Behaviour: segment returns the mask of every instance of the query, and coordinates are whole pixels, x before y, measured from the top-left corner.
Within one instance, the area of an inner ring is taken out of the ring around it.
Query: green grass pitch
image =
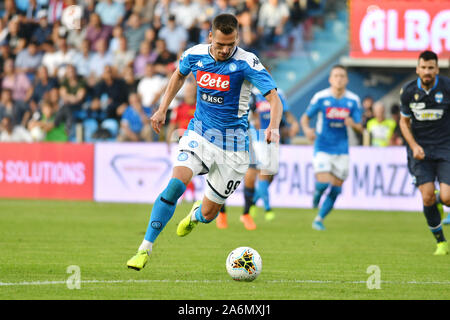
[[[151,206],[142,204],[119,204],[82,202],[12,200],[0,200],[0,299],[155,299],[159,300],[204,299],[268,300],[315,299],[450,299],[450,256],[434,257],[435,241],[428,229],[422,213],[353,211],[336,210],[326,219],[326,232],[313,231],[310,224],[315,215],[314,210],[300,209],[276,209],[276,219],[270,223],[264,220],[262,212],[254,219],[258,226],[256,231],[246,231],[239,221],[240,208],[228,207],[229,229],[219,231],[214,224],[198,225],[191,234],[184,238],[178,238],[175,232],[177,222],[188,213],[191,205],[187,203],[178,206],[174,216],[156,242],[149,264],[140,272],[127,269],[126,262],[135,252],[143,238],[148,222]],[[232,281],[225,270],[225,260],[230,250],[240,246],[251,246],[262,255],[263,271],[254,282],[248,283]],[[370,265],[378,265],[380,272],[380,289],[368,289],[366,282],[371,275],[366,272]],[[75,274],[66,272],[71,264],[79,267],[81,283],[79,289],[69,289],[65,281]],[[450,238],[450,228],[446,226],[444,231]]]

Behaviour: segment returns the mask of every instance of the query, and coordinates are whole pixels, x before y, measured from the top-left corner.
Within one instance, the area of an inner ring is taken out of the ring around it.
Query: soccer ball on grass
[[[262,261],[261,257],[257,251],[249,247],[240,247],[233,250],[228,256],[226,260],[226,268],[228,273],[234,280],[239,281],[253,281],[261,273],[262,267]]]

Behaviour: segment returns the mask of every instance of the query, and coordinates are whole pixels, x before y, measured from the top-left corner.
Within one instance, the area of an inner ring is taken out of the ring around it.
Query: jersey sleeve
[[[405,117],[411,117],[411,110],[409,106],[409,102],[408,95],[405,89],[406,88],[402,88],[400,92],[400,99],[401,103],[400,110],[401,115]]]
[[[276,89],[276,85],[270,74],[267,71],[256,56],[253,54],[249,54],[246,60],[247,66],[245,73],[245,78],[257,88],[264,96],[268,94],[272,89]]]
[[[190,71],[191,73],[191,69],[190,58],[189,49],[182,54],[182,55],[180,59],[179,66],[179,71],[185,76],[189,75]]]
[[[352,118],[355,123],[361,123],[362,121],[362,110],[361,108],[359,99],[354,101],[356,102],[355,103],[353,109],[352,107],[351,116]]]
[[[321,104],[320,106],[320,101],[317,96],[318,95],[314,95],[310,103],[305,112],[305,113],[309,118],[313,118],[320,110]]]

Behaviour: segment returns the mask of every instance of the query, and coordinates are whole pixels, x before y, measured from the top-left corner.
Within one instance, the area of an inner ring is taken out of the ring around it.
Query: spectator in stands
[[[367,96],[363,99],[362,104],[363,110],[362,121],[363,127],[366,127],[368,121],[374,117],[373,112],[373,107],[374,101],[373,97],[369,96]]]
[[[144,41],[145,42],[141,42],[139,53],[139,54],[134,61],[134,71],[137,78],[141,78],[145,75],[145,71],[147,64],[153,64],[156,60],[157,56],[157,52],[152,52],[149,43]]]
[[[35,42],[31,41],[28,45],[26,49],[22,50],[17,56],[15,62],[15,67],[18,72],[24,73],[28,76],[30,80],[33,80],[35,73],[37,69],[41,64],[43,54],[38,51],[38,47]]]
[[[111,36],[112,32],[112,27],[107,25],[102,24],[99,14],[94,13],[89,16],[89,23],[86,30],[86,35],[85,39],[89,40],[91,47],[92,51],[96,50],[97,46],[97,42],[100,40],[104,40],[108,41]]]
[[[114,27],[112,31],[112,37],[109,41],[109,46],[108,50],[113,53],[117,50],[119,49],[119,45],[120,37],[121,39],[124,35],[124,30],[122,26],[120,25],[118,25]]]
[[[61,142],[68,141],[68,138],[65,126],[64,120],[62,117],[63,114],[58,112],[57,108],[51,104],[51,102],[44,100],[42,103],[41,108],[42,112],[36,113],[36,116],[31,119],[28,125],[28,129],[34,141]]]
[[[134,51],[130,50],[128,50],[127,43],[127,39],[123,36],[119,38],[119,46],[117,50],[113,51],[113,65],[116,69],[116,71],[121,75],[124,69],[124,68],[128,66],[133,64],[133,62],[135,55]]]
[[[82,44],[85,39],[86,39],[87,33],[87,29],[85,25],[85,19],[81,19],[80,22],[80,28],[76,28],[74,29],[68,30],[67,37],[67,42],[70,47],[74,48],[77,52],[81,51]]]
[[[49,24],[47,18],[47,10],[43,9],[38,12],[39,23],[37,27],[35,29],[32,34],[32,40],[36,42],[40,47],[40,49],[44,49],[48,46],[48,42],[51,40],[52,28]]]
[[[100,119],[103,117],[115,119],[119,121],[123,112],[127,106],[128,97],[126,95],[126,88],[123,79],[116,78],[113,74],[113,70],[111,66],[105,66],[102,78],[94,88],[94,98],[92,102],[95,111],[100,111],[98,115]],[[100,106],[101,112],[99,109]]]
[[[267,45],[275,44],[279,44],[284,31],[284,28],[289,19],[289,10],[288,6],[284,3],[277,0],[269,0],[262,4],[259,14],[258,25],[258,33],[261,37],[263,48]]]
[[[158,34],[158,38],[165,40],[166,46],[167,46],[167,50],[176,55],[182,52],[186,47],[187,42],[188,38],[188,34],[186,30],[181,26],[177,25],[176,18],[174,15],[170,15],[166,26],[162,27]]]
[[[290,40],[289,46],[291,51],[298,52],[301,50],[303,50],[304,38],[309,38],[309,36],[305,36],[305,22],[308,16],[307,11],[307,0],[289,0],[287,2],[289,9],[289,14],[290,16],[289,21],[291,25],[291,30],[289,34],[290,35],[289,42]]]
[[[107,49],[108,47],[106,39],[99,39],[96,43],[96,51],[91,56],[89,62],[89,74],[99,80],[102,76],[104,74],[104,70],[106,66],[113,66],[113,57],[111,53]]]
[[[367,122],[367,130],[371,137],[371,145],[378,147],[385,147],[391,145],[391,139],[393,135],[396,125],[395,121],[392,119],[385,119],[385,105],[379,101],[373,104],[373,108],[374,118],[373,118]]]
[[[121,23],[122,19],[125,14],[125,9],[124,4],[118,1],[108,0],[104,0],[99,2],[98,2],[95,8],[95,12],[100,16],[102,23],[108,26],[114,26]]]
[[[5,20],[0,19],[0,45],[4,45],[3,46],[7,44],[7,41],[6,41],[9,30],[8,30],[6,22],[3,21]]]
[[[139,97],[137,93],[131,93],[129,97],[129,105],[125,110],[122,116],[120,123],[120,132],[118,137],[118,141],[131,141],[135,142],[140,141],[152,141],[152,132],[150,124],[150,119],[145,113],[142,107]]]
[[[399,124],[400,118],[400,106],[397,104],[395,104],[391,106],[391,115],[396,124],[394,132],[392,136],[390,145],[399,146],[405,145],[406,143],[402,135]]]
[[[123,70],[123,78],[125,82],[126,89],[127,95],[128,96],[132,93],[137,92],[137,88],[139,81],[135,76],[134,71],[132,66],[126,66]]]
[[[155,72],[167,76],[171,71],[169,66],[174,63],[175,63],[177,59],[177,55],[171,52],[167,49],[165,40],[159,38],[156,42],[156,46],[155,51],[157,55],[156,59],[154,63],[155,67]]]
[[[235,14],[236,14],[236,10],[234,6],[231,5],[229,0],[216,0],[214,4],[214,14],[216,15],[224,13]]]
[[[17,8],[14,0],[5,0],[4,5],[4,9],[3,14],[1,18],[6,24],[19,14],[19,10]]]
[[[50,24],[54,24],[61,20],[63,11],[65,6],[64,1],[62,0],[49,0],[48,7],[48,11],[47,18]]]
[[[36,112],[39,108],[38,104],[43,100],[48,98],[48,92],[54,89],[58,91],[58,81],[54,78],[50,78],[46,67],[42,65],[38,68],[36,76],[34,80],[33,91],[29,104],[32,112]]]
[[[157,2],[158,1],[152,0],[136,0],[134,3],[132,11],[140,16],[140,19],[143,24],[149,24],[153,21],[154,9]]]
[[[166,25],[169,19],[169,17],[176,9],[177,5],[177,1],[171,0],[159,0],[161,1],[157,1],[155,8],[154,15],[154,26],[159,29],[161,26]]]
[[[14,56],[16,55],[22,50],[26,47],[26,35],[24,34],[24,30],[20,25],[20,20],[19,16],[15,16],[8,24],[8,33],[5,40],[4,40],[8,45],[11,51],[11,52]]]
[[[95,83],[95,76],[93,77],[93,81],[94,83],[91,83],[88,78],[91,76],[90,63],[92,56],[92,54],[90,50],[90,44],[89,40],[86,39],[82,41],[81,47],[81,51],[77,51],[73,59],[73,64],[76,68],[78,74],[88,80],[89,84],[93,86]]]
[[[142,100],[141,101],[143,106],[149,109],[153,109],[159,101],[162,94],[168,82],[167,78],[155,73],[155,68],[150,62],[146,67],[145,75],[140,81],[138,85],[137,90]]]
[[[128,44],[128,48],[136,53],[139,51],[141,42],[145,39],[145,34],[148,26],[141,23],[139,14],[133,12],[130,16],[126,23],[127,25],[125,29],[124,34],[127,39]]]
[[[2,82],[2,89],[10,89],[12,92],[12,100],[19,101],[24,103],[28,101],[31,97],[33,90],[32,84],[28,78],[23,72],[19,72],[15,70],[14,61],[13,59],[9,59],[5,62],[4,69],[4,74]]]
[[[14,101],[12,97],[12,91],[9,89],[3,89],[1,93],[0,106],[0,119],[1,119],[7,116],[11,117],[13,126],[20,125],[25,127],[31,115],[30,111],[28,107],[25,103],[18,101]]]
[[[192,0],[182,0],[177,6],[173,13],[175,17],[175,21],[177,21],[179,25],[187,31],[188,37],[187,42],[193,45],[197,44],[198,40],[198,35],[199,31],[198,24],[198,18],[200,10],[198,3]]]
[[[0,142],[26,142],[30,143],[33,142],[31,135],[23,126],[18,125],[14,125],[12,117],[8,115],[1,119],[1,123]]]
[[[238,5],[236,14],[239,22],[242,27],[240,28],[241,36],[240,34],[241,42],[240,46],[248,50],[252,50],[252,47],[256,44],[257,40],[257,33],[256,33],[259,14],[260,8],[260,4],[258,0],[245,0]]]
[[[42,64],[47,67],[49,75],[52,77],[56,77],[60,78],[64,77],[65,73],[65,68],[67,64],[72,64],[76,55],[76,51],[68,47],[66,38],[62,37],[58,37],[57,42],[58,50],[53,52],[49,51],[45,53],[43,57]]]
[[[81,121],[85,116],[82,112],[82,106],[85,100],[86,95],[87,91],[87,86],[85,81],[82,77],[78,76],[75,67],[72,65],[68,65],[66,69],[66,77],[62,80],[60,88],[60,96],[63,102],[65,107],[69,109],[73,119],[76,121]]]

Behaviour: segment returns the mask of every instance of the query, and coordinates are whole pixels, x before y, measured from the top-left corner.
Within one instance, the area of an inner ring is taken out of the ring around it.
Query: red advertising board
[[[94,146],[87,144],[75,144],[41,143],[32,144],[0,143],[0,198],[23,198],[89,200],[93,200],[93,178]]]
[[[450,58],[450,0],[350,0],[350,57],[354,58],[407,59],[417,59],[419,53],[425,50],[431,50],[437,53],[441,59]]]

